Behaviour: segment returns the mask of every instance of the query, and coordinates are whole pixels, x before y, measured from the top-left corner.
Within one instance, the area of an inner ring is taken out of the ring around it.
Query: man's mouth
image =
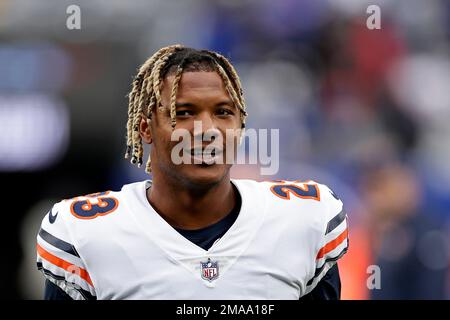
[[[192,162],[195,164],[206,164],[210,165],[216,163],[217,161],[223,153],[223,149],[213,148],[193,148],[195,149],[185,150],[185,152],[190,153],[194,161]]]
[[[213,156],[221,154],[224,151],[215,149],[210,150],[200,149],[191,149],[190,153],[191,153],[192,156],[207,156],[211,155]]]

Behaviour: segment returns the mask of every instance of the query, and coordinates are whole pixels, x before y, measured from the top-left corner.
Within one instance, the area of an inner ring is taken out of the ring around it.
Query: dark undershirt
[[[241,197],[239,193],[234,185],[235,193],[237,195],[235,207],[223,218],[217,222],[213,224],[203,228],[194,230],[188,230],[177,228],[173,228],[190,241],[205,250],[207,250],[219,239],[226,233],[236,220],[239,214],[241,207],[242,202]]]
[[[216,241],[222,237],[235,222],[240,212],[242,200],[239,193],[233,184],[237,198],[236,204],[229,214],[219,221],[211,225],[201,229],[193,230],[189,230],[173,228],[190,241],[207,251]],[[335,264],[319,282],[312,292],[300,298],[301,301],[320,300],[336,300],[340,299],[341,284],[337,264]],[[45,285],[44,300],[73,300],[62,289],[48,280],[47,279]]]

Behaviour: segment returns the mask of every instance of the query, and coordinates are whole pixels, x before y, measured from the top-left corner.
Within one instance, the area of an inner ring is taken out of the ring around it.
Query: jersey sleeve
[[[307,294],[302,296],[299,300],[302,301],[325,300],[340,300],[341,290],[341,284],[338,266],[337,264],[334,264],[317,284],[315,288]]]
[[[37,236],[37,267],[43,274],[46,279],[60,288],[73,299],[78,300],[84,300],[95,299],[95,289],[85,264],[79,254],[69,233],[64,217],[64,207],[61,202],[54,205],[42,220],[41,226]]]
[[[348,219],[341,200],[336,195],[333,191],[326,186],[320,184],[321,201],[324,201],[325,210],[321,240],[318,246],[317,253],[315,257],[315,269],[314,274],[307,283],[305,295],[306,294],[312,291],[327,273],[348,250],[349,243],[348,234]]]

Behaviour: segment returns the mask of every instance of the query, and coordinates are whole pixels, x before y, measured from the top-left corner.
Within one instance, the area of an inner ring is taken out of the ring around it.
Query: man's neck
[[[199,229],[212,224],[222,219],[234,208],[236,201],[236,195],[228,175],[221,182],[200,192],[196,191],[195,192],[178,184],[168,182],[167,179],[161,180],[155,175],[152,182],[152,186],[147,192],[147,199],[155,210],[172,226],[182,229]]]

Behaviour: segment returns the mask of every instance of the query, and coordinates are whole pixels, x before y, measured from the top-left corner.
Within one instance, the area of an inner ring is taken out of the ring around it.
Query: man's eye
[[[233,115],[233,112],[231,110],[225,109],[220,109],[218,112],[219,115]]]
[[[180,117],[187,116],[193,115],[192,114],[192,112],[188,110],[181,110],[176,112],[176,116],[182,116]]]

